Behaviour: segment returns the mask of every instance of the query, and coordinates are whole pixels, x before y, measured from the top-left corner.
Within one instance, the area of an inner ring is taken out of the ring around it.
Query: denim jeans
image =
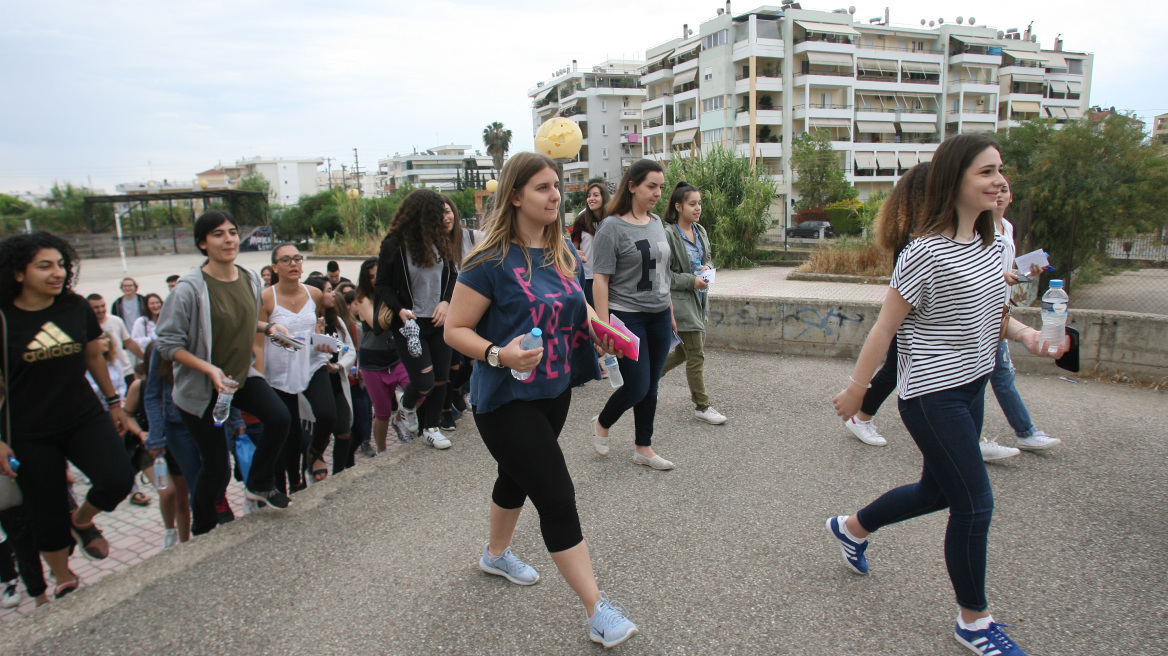
[[[987,377],[983,377],[957,387],[899,401],[899,410],[904,423],[923,456],[923,467],[920,481],[890,490],[857,513],[857,519],[864,529],[873,532],[884,526],[948,508],[949,516],[944,545],[946,565],[960,607],[982,612],[988,608],[985,591],[988,532],[993,510],[993,495],[988,475],[980,453],[979,440],[984,416],[984,393]]]
[[[193,505],[196,482],[202,467],[202,460],[197,446],[193,437],[183,422],[166,421],[166,447],[168,452],[177,462],[188,485],[190,501]]]
[[[1010,355],[1007,340],[1001,340],[998,345],[996,365],[990,375],[990,383],[999,404],[1008,422],[1015,432],[1017,437],[1029,437],[1039,430],[1033,425],[1029,414],[1015,386],[1015,372]]]
[[[658,387],[672,338],[672,313],[668,308],[656,313],[612,311],[640,340],[639,359],[635,361],[626,357],[619,359],[619,367],[625,383],[610,396],[599,416],[599,422],[602,427],[611,428],[630,407],[634,410],[635,442],[636,446],[650,446],[653,433]]]

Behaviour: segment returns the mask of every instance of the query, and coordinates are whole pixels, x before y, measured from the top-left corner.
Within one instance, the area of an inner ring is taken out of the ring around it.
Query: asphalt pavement
[[[951,638],[956,609],[943,561],[944,512],[888,527],[873,536],[867,578],[849,573],[822,525],[829,515],[850,513],[891,487],[915,480],[922,460],[895,413],[894,399],[875,420],[890,446],[870,447],[850,436],[832,414],[829,399],[847,380],[850,362],[718,351],[708,354],[707,379],[715,406],[731,419],[719,428],[695,421],[681,370],[662,381],[654,446],[678,468],[660,473],[632,464],[632,416],[617,423],[608,458],[591,451],[587,423],[611,391],[603,381],[576,390],[561,444],[574,479],[583,527],[602,589],[628,609],[642,633],[616,650],[628,654],[919,654],[956,656],[968,652]],[[469,420],[462,420],[449,450],[439,452],[416,441],[297,494],[289,512],[258,512],[105,578],[63,599],[0,626],[0,651],[6,654],[255,654],[583,654],[603,651],[588,641],[585,612],[543,548],[534,509],[527,505],[512,548],[542,573],[539,584],[524,588],[478,571],[476,564],[487,534],[487,508],[495,467]],[[1018,386],[1038,426],[1065,443],[1049,453],[1026,454],[989,466],[997,503],[990,538],[988,593],[995,617],[1031,655],[1164,654],[1167,637],[1168,490],[1163,465],[1168,455],[1168,425],[1157,420],[1165,407],[1163,393],[1094,382],[1070,383],[1051,376],[1020,376]],[[990,394],[987,399],[986,434],[1012,444],[1011,432]]]

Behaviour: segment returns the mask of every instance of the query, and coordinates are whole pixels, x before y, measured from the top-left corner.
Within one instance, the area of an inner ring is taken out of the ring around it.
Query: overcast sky
[[[162,3],[130,0],[116,3],[8,0],[0,8],[0,192],[41,191],[57,180],[85,184],[113,193],[116,183],[154,179],[191,180],[197,172],[247,156],[330,156],[351,166],[354,146],[359,149],[362,167],[376,168],[377,158],[454,142],[480,148],[483,126],[498,119],[514,132],[512,152],[532,147],[529,89],[575,59],[588,68],[608,58],[642,58],[645,50],[713,17],[721,4],[712,0],[541,2],[526,0],[319,3],[305,0]],[[1042,46],[1049,49],[1060,32],[1068,49],[1094,52],[1096,65],[1090,103],[1133,110],[1145,118],[1168,111],[1168,52],[1163,35],[1168,23],[1168,2],[1145,0],[1110,2],[1016,0],[1008,3],[903,0],[890,5],[892,24],[919,25],[919,20],[976,16],[979,25],[1025,28],[1031,19]],[[885,2],[856,4],[859,22],[883,14]],[[802,2],[805,9],[832,10],[830,0]],[[731,6],[736,14],[760,5],[740,1]]]

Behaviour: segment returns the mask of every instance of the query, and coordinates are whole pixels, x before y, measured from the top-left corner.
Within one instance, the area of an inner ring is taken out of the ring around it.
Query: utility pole
[[[331,167],[331,163],[334,158],[326,157],[326,161],[328,180],[329,189],[331,192],[332,188]]]
[[[353,147],[354,155],[354,174],[356,181],[356,186],[359,196],[361,195],[361,170],[359,164],[358,149]]]
[[[341,164],[342,174],[342,179],[343,189],[346,190],[348,189],[348,179],[346,175],[346,165]]]

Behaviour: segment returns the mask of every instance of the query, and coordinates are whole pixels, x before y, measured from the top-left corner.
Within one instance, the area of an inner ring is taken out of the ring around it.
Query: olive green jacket
[[[704,331],[709,313],[709,293],[699,294],[694,287],[696,277],[693,273],[684,241],[676,224],[667,224],[665,228],[670,249],[671,295],[678,332]],[[710,244],[705,228],[696,222],[693,227],[694,233],[706,255],[702,264],[712,266],[712,261]]]

